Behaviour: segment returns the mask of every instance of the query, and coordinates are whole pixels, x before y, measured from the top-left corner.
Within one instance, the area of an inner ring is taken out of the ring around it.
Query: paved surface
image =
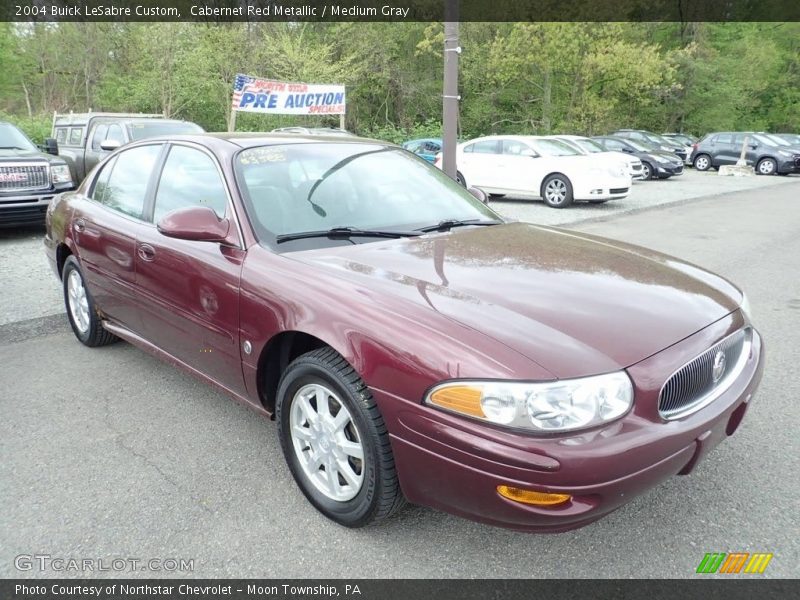
[[[751,192],[733,194],[583,225],[579,229],[648,245],[725,274],[749,292],[756,324],[766,339],[768,363],[760,393],[738,433],[712,453],[690,477],[676,477],[599,522],[576,532],[547,536],[523,534],[493,528],[414,506],[382,526],[352,531],[334,525],[315,512],[294,485],[281,457],[274,425],[182,373],[124,343],[92,351],[75,342],[60,316],[0,326],[0,572],[0,577],[60,574],[14,571],[13,558],[21,553],[73,557],[192,558],[197,576],[354,577],[691,577],[705,552],[763,551],[776,553],[765,576],[800,577],[800,544],[797,538],[800,503],[800,445],[797,438],[800,380],[796,377],[800,321],[800,181]]]

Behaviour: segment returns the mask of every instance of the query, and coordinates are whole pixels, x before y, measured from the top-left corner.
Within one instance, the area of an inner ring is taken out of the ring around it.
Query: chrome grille
[[[47,164],[39,163],[29,163],[26,164],[0,165],[0,192],[21,191],[45,189],[50,187],[49,169]]]
[[[749,356],[752,339],[752,331],[748,328],[736,331],[679,369],[667,380],[660,393],[658,406],[660,415],[667,420],[680,418],[699,410],[713,401],[727,389],[741,372]],[[724,358],[724,362],[716,357],[719,353]],[[715,361],[718,371],[715,377]],[[721,362],[723,367],[719,368]]]

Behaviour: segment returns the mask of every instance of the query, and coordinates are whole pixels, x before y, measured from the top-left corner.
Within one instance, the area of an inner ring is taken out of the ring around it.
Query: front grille
[[[667,420],[680,418],[699,410],[710,403],[725,391],[742,371],[749,355],[753,332],[747,328],[735,332],[713,346],[708,350],[682,367],[669,378],[661,390],[658,407],[660,415]]]
[[[679,174],[683,172],[683,165],[680,165],[676,167],[675,172],[677,174]]]
[[[642,168],[642,164],[634,164],[633,166],[632,164],[632,169],[635,171],[641,170]]]
[[[611,195],[612,194],[618,194],[627,193],[629,189],[627,188],[612,188],[609,190]]]
[[[16,164],[14,165],[4,165],[0,166],[0,192],[26,191],[50,188],[49,171],[47,164]]]

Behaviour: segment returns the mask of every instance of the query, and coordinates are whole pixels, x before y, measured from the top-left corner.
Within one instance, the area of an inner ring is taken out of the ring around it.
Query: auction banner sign
[[[346,114],[345,86],[339,85],[292,83],[263,79],[238,73],[234,81],[232,104],[232,111],[249,112],[268,114],[320,115],[335,115]]]

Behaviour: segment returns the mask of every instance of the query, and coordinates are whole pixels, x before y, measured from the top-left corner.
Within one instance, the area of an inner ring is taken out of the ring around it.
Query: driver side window
[[[212,158],[203,152],[194,148],[176,145],[171,148],[163,169],[156,193],[153,222],[157,223],[165,214],[178,209],[196,206],[207,206],[213,209],[219,218],[225,218],[227,203],[227,195],[225,186],[220,177],[216,164]]]

